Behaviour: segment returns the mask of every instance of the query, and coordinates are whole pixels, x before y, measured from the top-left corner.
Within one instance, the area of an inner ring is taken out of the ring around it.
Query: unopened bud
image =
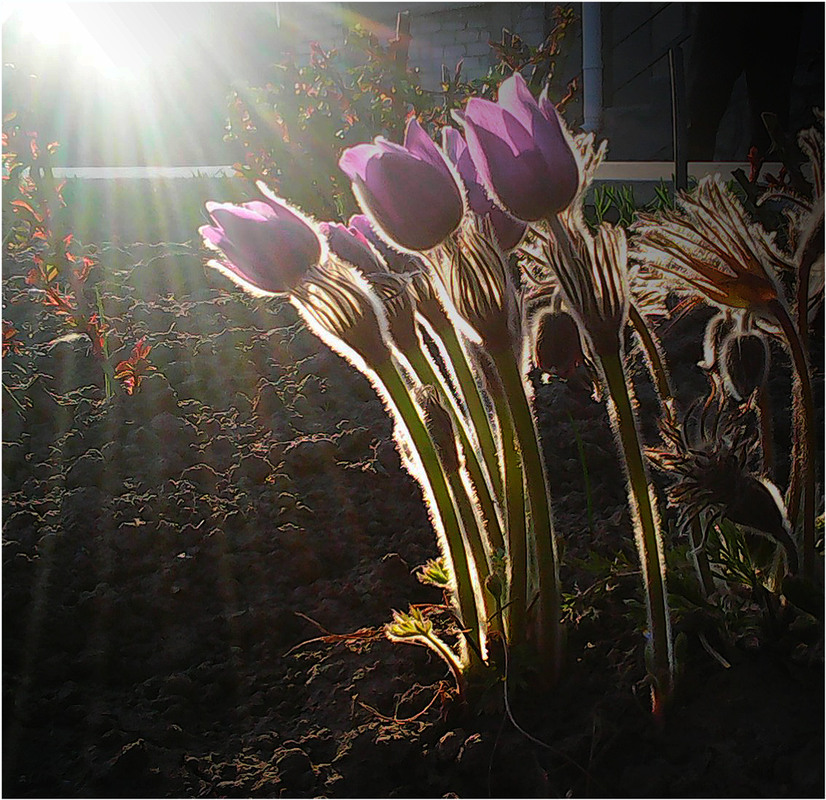
[[[727,391],[737,400],[744,400],[765,382],[768,374],[769,362],[769,351],[765,338],[759,334],[751,332],[747,333],[732,332],[726,337],[721,346],[719,362],[720,373],[724,380]]]
[[[534,361],[537,367],[544,372],[564,378],[570,377],[578,366],[583,364],[584,360],[579,331],[575,319],[564,310],[543,315],[536,330],[534,349]]]
[[[783,546],[787,553],[790,570],[796,573],[798,568],[796,548],[789,534],[790,525],[783,501],[777,488],[767,480],[762,480],[749,476],[741,486],[736,499],[727,505],[725,515],[731,522],[748,526],[769,536]]]
[[[503,591],[503,583],[499,575],[492,573],[489,574],[485,580],[485,587],[492,596],[498,600],[501,599]]]
[[[433,386],[428,385],[417,388],[416,393],[416,399],[423,412],[425,425],[433,441],[443,467],[446,473],[451,474],[459,471],[460,466],[452,420],[449,413],[439,399],[437,391]]]

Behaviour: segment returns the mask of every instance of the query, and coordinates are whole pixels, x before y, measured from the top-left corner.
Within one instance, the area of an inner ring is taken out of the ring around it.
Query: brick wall
[[[411,4],[411,44],[409,54],[410,66],[419,69],[423,87],[430,89],[438,89],[441,79],[441,65],[445,64],[452,73],[458,61],[463,60],[463,75],[467,78],[481,78],[496,61],[488,42],[500,40],[502,28],[506,28],[520,35],[528,44],[539,45],[545,37],[544,3],[470,3],[448,4]]]

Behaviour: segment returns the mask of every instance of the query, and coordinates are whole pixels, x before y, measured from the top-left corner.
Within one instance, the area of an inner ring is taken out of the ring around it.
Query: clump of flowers
[[[447,663],[462,689],[478,674],[496,669],[494,638],[524,663],[535,665],[539,682],[550,687],[559,677],[563,656],[558,541],[528,370],[532,362],[566,377],[583,362],[589,364],[606,400],[625,476],[647,612],[647,659],[654,714],[661,715],[671,695],[676,671],[666,582],[663,525],[638,428],[632,387],[627,371],[626,332],[635,330],[667,413],[674,403],[663,356],[643,310],[664,307],[662,284],[648,262],[688,281],[718,304],[760,311],[791,337],[790,320],[777,279],[763,267],[767,258],[780,258],[770,237],[754,235],[718,185],[706,182],[684,208],[698,219],[685,223],[676,211],[641,231],[645,250],[630,248],[626,230],[603,223],[591,230],[582,213],[585,194],[606,148],[595,148],[592,137],[572,137],[545,91],[537,101],[518,72],[500,85],[497,103],[473,97],[455,118],[463,131],[445,126],[440,149],[414,116],[409,118],[402,145],[382,138],[346,149],[339,162],[363,210],[345,225],[332,221],[317,223],[258,184],[263,198],[241,205],[207,204],[211,222],[200,230],[205,242],[218,255],[210,264],[255,295],[287,295],[312,330],[370,379],[396,423],[395,435],[406,467],[421,485],[442,554],[419,574],[448,593],[456,625],[453,637],[437,632],[424,609],[396,612],[386,631],[390,638],[428,647]],[[738,487],[775,503],[779,494],[755,474],[738,440],[716,454],[711,445],[687,443],[673,419],[658,464],[681,478],[669,493],[690,522],[707,506],[749,525],[738,507],[703,482],[702,471],[737,468]],[[721,349],[731,385],[741,395],[765,382],[765,350],[761,336],[742,326]],[[779,539],[787,530],[781,501],[773,506],[780,521],[769,533]],[[646,264],[631,266],[632,252]]]

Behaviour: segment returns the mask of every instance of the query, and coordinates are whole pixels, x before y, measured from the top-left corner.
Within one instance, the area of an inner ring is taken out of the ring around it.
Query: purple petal
[[[464,209],[461,195],[452,177],[448,180],[442,172],[430,164],[408,155],[402,156],[395,153],[384,153],[380,159],[375,159],[368,165],[366,179],[360,186],[362,196],[376,221],[384,233],[404,248],[418,251],[431,249],[448,237],[460,224]]]
[[[570,204],[579,187],[579,170],[577,161],[562,128],[562,122],[556,109],[544,93],[541,108],[542,122],[538,127],[534,138],[539,149],[553,174],[554,193],[557,198],[558,211]]]
[[[527,130],[533,132],[535,116],[539,110],[537,103],[521,74],[515,73],[500,85],[498,92],[498,105],[518,119],[521,125]]]
[[[265,219],[279,216],[278,211],[271,203],[263,201],[251,201],[243,204],[241,206],[257,214]]]
[[[338,164],[339,167],[352,181],[365,179],[367,165],[371,159],[379,155],[384,151],[380,145],[374,144],[361,144],[346,149],[340,158]]]
[[[408,121],[405,133],[404,148],[413,155],[425,161],[446,174],[450,174],[443,157],[434,143],[421,126],[415,117],[411,117]]]
[[[370,248],[366,238],[357,230],[350,230],[339,223],[325,223],[321,224],[322,232],[327,238],[331,251],[347,262],[359,268],[365,273],[370,273],[383,270],[383,268]]]
[[[460,132],[453,127],[447,126],[442,129],[443,149],[448,158],[457,168],[461,157],[467,151],[467,146]],[[462,175],[463,180],[465,175]]]
[[[221,248],[222,244],[226,241],[226,237],[221,229],[213,226],[203,225],[198,230],[199,233],[205,241],[207,243],[217,248]]]

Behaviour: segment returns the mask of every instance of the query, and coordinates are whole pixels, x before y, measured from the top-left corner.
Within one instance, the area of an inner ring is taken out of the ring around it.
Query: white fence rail
[[[140,179],[211,177],[231,177],[234,173],[232,166],[223,165],[219,166],[155,167],[60,167],[53,170],[56,177],[77,178],[89,180]],[[674,171],[674,162],[607,161],[601,164],[596,175],[597,180],[615,182],[648,182],[671,181]],[[688,162],[688,175],[698,179],[706,175],[718,174],[727,178],[735,169],[740,168],[748,175],[751,167],[747,162]],[[776,173],[783,166],[779,163],[765,163],[764,170]]]

